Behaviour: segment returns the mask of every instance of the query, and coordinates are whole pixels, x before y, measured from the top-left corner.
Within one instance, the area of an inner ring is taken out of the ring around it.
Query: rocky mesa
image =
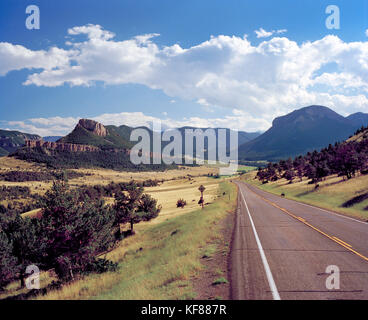
[[[40,140],[26,140],[25,146],[29,148],[43,148],[60,151],[77,152],[91,152],[98,151],[101,149],[99,148],[94,146],[77,144],[61,143],[55,142],[51,142]]]
[[[107,129],[102,124],[97,122],[93,120],[87,119],[80,119],[78,124],[76,125],[85,129],[98,136],[102,137],[106,137],[107,135]]]

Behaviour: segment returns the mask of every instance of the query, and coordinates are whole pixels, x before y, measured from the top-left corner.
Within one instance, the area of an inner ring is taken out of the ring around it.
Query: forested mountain
[[[263,134],[255,139],[240,146],[239,151],[239,158],[246,160],[263,160],[274,161],[303,154],[316,149],[320,149],[331,143],[345,140],[357,130],[361,126],[356,124],[351,119],[343,117],[327,107],[321,106],[309,106],[292,112],[286,115],[274,119],[272,127]]]
[[[352,114],[345,118],[347,118],[348,119],[358,127],[367,126],[368,126],[368,114],[366,113],[359,112]]]
[[[264,183],[271,181],[277,181],[278,179],[285,178],[291,183],[298,178],[301,182],[304,176],[311,180],[310,183],[317,183],[326,177],[332,174],[336,174],[350,179],[355,176],[358,171],[361,174],[368,174],[368,127],[363,127],[355,132],[355,134],[347,140],[340,143],[331,144],[319,151],[315,150],[312,152],[308,152],[305,156],[300,155],[292,159],[290,158],[281,160],[277,163],[268,163],[266,168],[259,168],[257,175],[258,179]]]
[[[12,152],[13,152],[25,144],[25,140],[37,140],[41,139],[41,137],[37,135],[24,133],[17,131],[0,130],[0,156],[5,156]]]

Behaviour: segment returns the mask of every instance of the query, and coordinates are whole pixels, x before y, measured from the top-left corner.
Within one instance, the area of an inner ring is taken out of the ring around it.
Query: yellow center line
[[[346,245],[351,248],[352,246],[351,245],[347,243],[335,236],[333,238],[342,243],[345,245]]]
[[[252,190],[250,189],[251,191],[266,202],[280,210],[292,217],[300,221],[311,228],[343,247],[367,261],[368,261],[367,257],[354,250],[351,245],[347,243],[336,237],[328,235],[328,234],[315,227],[302,218],[297,216],[290,212],[286,209],[279,206],[275,203],[258,194]]]

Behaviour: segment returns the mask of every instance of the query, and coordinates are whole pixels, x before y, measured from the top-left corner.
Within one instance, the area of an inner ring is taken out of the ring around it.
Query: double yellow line
[[[337,237],[328,235],[328,234],[315,227],[309,223],[303,218],[295,215],[286,209],[279,206],[275,203],[258,194],[252,190],[250,189],[251,191],[263,200],[273,206],[292,217],[296,219],[328,238],[343,247],[357,255],[366,261],[368,261],[368,258],[360,253],[353,249],[351,245],[345,242]]]

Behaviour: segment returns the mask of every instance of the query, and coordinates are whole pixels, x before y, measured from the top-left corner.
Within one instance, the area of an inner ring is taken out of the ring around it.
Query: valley
[[[203,255],[210,259],[217,252],[223,251],[224,257],[230,253],[230,242],[224,243],[223,234],[219,231],[226,216],[234,210],[236,195],[235,187],[225,180],[210,176],[218,173],[218,166],[197,166],[170,170],[164,174],[156,172],[119,172],[111,170],[95,169],[91,170],[83,169],[75,170],[88,175],[68,180],[71,188],[77,189],[82,186],[107,185],[111,183],[127,182],[132,180],[143,181],[166,178],[156,186],[146,187],[144,191],[157,200],[162,209],[157,218],[147,222],[141,222],[135,226],[135,235],[122,240],[117,247],[101,256],[119,264],[119,271],[84,276],[56,290],[51,290],[44,296],[37,297],[41,299],[183,299],[194,298],[199,294],[193,284],[203,271]],[[16,169],[38,172],[42,167],[18,160],[1,158],[2,170],[8,171]],[[22,185],[41,195],[51,187],[52,181],[30,182],[1,182],[9,186]],[[19,287],[19,281],[7,285],[5,293],[0,293],[0,298],[19,295],[28,291]],[[52,271],[42,271],[41,276],[41,287],[45,288],[58,279]],[[199,194],[198,188],[202,184],[206,188],[204,196],[206,204],[203,211],[198,204]],[[23,218],[39,218],[37,209],[22,214]],[[224,270],[215,269],[212,282],[221,275],[227,276],[226,264]],[[177,208],[176,200],[180,198],[186,199],[187,205],[183,208]],[[105,197],[106,204],[113,203],[113,198]],[[214,289],[224,294],[219,285]]]
[[[239,180],[273,194],[365,221],[368,217],[368,176],[365,169],[365,157],[367,129],[354,130],[359,121],[365,121],[365,114],[354,115],[350,120],[342,117],[325,107],[311,106],[276,119],[271,129],[263,134],[240,133],[239,148],[240,164],[233,176],[220,176],[219,172],[224,164],[180,165],[135,165],[130,162],[129,155],[133,146],[129,139],[132,128],[125,126],[105,126],[92,120],[81,119],[73,131],[64,137],[32,140],[27,140],[14,153],[0,158],[1,204],[3,230],[12,236],[13,222],[18,229],[14,239],[18,246],[23,246],[36,253],[29,258],[26,251],[19,253],[28,259],[36,259],[41,267],[41,290],[34,295],[21,285],[24,264],[11,260],[3,262],[19,271],[4,272],[0,298],[18,299],[230,299],[235,293],[231,291],[232,270],[239,270],[240,264],[232,262],[232,239],[237,207],[239,212]],[[24,243],[22,237],[37,237],[44,232],[43,224],[61,223],[58,228],[45,238],[53,241]],[[248,146],[256,146],[262,153],[254,157]],[[77,241],[70,250],[64,248],[63,241]],[[80,240],[80,228],[86,228],[87,237]],[[324,143],[342,141],[321,150]],[[85,255],[83,242],[92,253]],[[59,253],[54,257],[53,240]],[[200,190],[204,190],[203,209]],[[338,136],[331,136],[342,126]],[[80,264],[79,258],[87,259],[86,263]],[[316,128],[322,126],[323,132],[317,132]],[[249,157],[242,158],[245,149]],[[0,238],[11,249],[11,244]],[[302,144],[293,144],[298,138]],[[87,246],[93,240],[96,246]]]

